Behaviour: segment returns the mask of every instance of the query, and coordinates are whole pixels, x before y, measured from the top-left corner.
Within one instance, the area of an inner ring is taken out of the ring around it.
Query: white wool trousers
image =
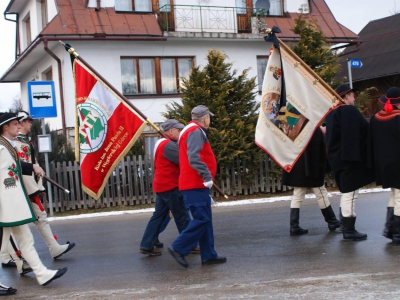
[[[316,195],[317,201],[320,208],[320,209],[324,209],[328,207],[330,204],[330,202],[328,198],[328,194],[327,190],[324,186],[312,188],[313,193]],[[306,194],[306,188],[302,187],[294,187],[292,200],[291,203],[290,207],[293,208],[300,208],[301,204],[301,203],[304,199]]]
[[[44,266],[39,257],[34,246],[34,241],[33,236],[28,225],[24,224],[19,226],[11,227],[5,227],[1,228],[2,232],[1,252],[6,251],[7,246],[10,242],[10,237],[11,233],[15,237],[19,244],[23,256],[33,270],[34,273],[39,284],[41,285],[53,278],[57,271],[48,269]]]
[[[399,216],[400,216],[400,189],[392,188],[391,189],[391,195],[389,200],[388,207],[394,207],[394,215]]]
[[[341,210],[343,217],[356,217],[355,208],[355,203],[358,198],[359,193],[359,189],[355,190],[355,191],[347,193],[342,193],[340,204]]]

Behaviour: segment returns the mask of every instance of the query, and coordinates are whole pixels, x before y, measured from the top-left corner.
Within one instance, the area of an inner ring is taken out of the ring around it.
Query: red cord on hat
[[[385,103],[384,108],[385,112],[387,113],[391,113],[393,110],[393,106],[390,102],[391,99],[389,98],[387,102]]]

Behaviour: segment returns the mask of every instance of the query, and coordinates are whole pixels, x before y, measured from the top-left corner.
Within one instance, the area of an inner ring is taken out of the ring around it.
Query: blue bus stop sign
[[[30,81],[32,82],[27,82],[28,96],[29,110],[30,114],[34,116],[35,119],[42,118],[57,117],[56,99],[54,83],[53,81]]]
[[[362,63],[360,59],[350,59],[350,62],[351,68],[361,68],[363,64]]]

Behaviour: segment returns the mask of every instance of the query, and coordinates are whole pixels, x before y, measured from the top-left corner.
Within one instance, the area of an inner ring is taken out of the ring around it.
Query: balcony
[[[155,12],[157,18],[161,29],[165,32],[176,32],[227,33],[235,34],[240,33],[257,34],[264,34],[266,27],[266,17],[267,13],[263,10],[257,10],[253,8],[232,7],[210,6],[180,5],[168,5],[163,6]]]

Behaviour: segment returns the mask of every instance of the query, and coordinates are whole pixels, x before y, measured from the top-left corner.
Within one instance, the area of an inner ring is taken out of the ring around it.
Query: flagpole
[[[93,69],[75,50],[74,48],[69,45],[64,43],[61,41],[59,41],[67,50],[69,53],[75,57],[75,59],[79,59],[82,63],[84,63],[86,67],[98,77],[106,84],[107,84],[110,89],[121,98],[125,100],[124,102],[129,106],[137,113],[152,127],[163,137],[169,139],[158,127],[139,110],[122,94],[102,76]],[[228,199],[228,196],[214,183],[213,187],[217,190],[217,192],[224,196],[224,198]]]

